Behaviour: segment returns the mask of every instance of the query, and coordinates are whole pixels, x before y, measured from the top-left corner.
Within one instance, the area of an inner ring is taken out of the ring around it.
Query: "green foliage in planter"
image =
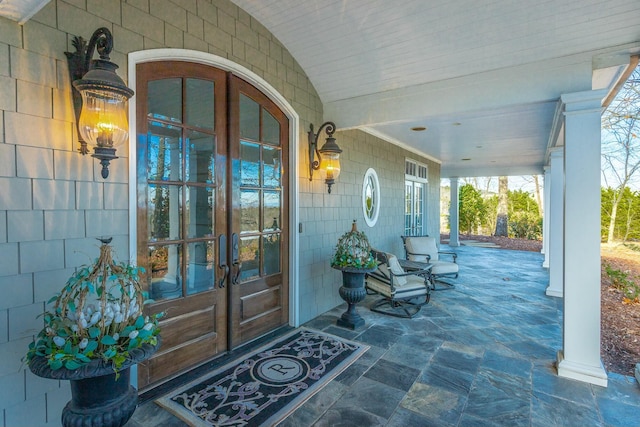
[[[358,231],[356,225],[356,221],[354,220],[351,231],[344,234],[340,237],[336,246],[335,251],[331,260],[331,266],[334,268],[373,268],[377,265],[371,251],[371,247],[367,237],[364,232]]]
[[[76,369],[98,358],[112,362],[116,371],[126,361],[129,351],[147,343],[156,345],[159,332],[158,321],[164,313],[144,317],[142,309],[145,302],[145,294],[139,282],[143,268],[113,261],[111,247],[104,242],[100,249],[100,257],[91,265],[81,267],[68,281],[60,293],[49,300],[54,309],[43,314],[45,326],[30,345],[26,357],[27,363],[37,356],[45,357],[50,368],[56,370],[64,367],[70,370]]]

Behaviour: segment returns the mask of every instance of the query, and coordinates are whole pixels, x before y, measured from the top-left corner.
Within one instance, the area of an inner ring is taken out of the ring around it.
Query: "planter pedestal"
[[[93,360],[88,364],[74,370],[63,368],[56,370],[50,369],[45,358],[37,356],[30,361],[29,368],[35,375],[47,378],[70,381],[72,397],[63,410],[61,419],[63,427],[121,427],[131,418],[138,404],[138,398],[137,389],[130,385],[130,370],[131,366],[149,358],[157,349],[160,345],[160,338],[157,345],[144,344],[139,348],[130,351],[129,356],[116,375],[111,364],[99,359]]]
[[[339,288],[339,293],[342,299],[348,304],[348,308],[337,321],[337,325],[354,330],[364,326],[364,319],[358,313],[356,309],[356,304],[362,301],[366,296],[366,291],[364,287],[365,274],[375,270],[373,269],[358,269],[352,268],[350,269],[342,269],[343,285]]]
[[[62,426],[76,427],[93,426],[118,427],[124,425],[131,417],[136,409],[138,400],[137,389],[130,385],[130,367],[120,371],[116,381],[116,373],[96,377],[76,380],[70,380],[72,399],[65,407],[62,412]]]

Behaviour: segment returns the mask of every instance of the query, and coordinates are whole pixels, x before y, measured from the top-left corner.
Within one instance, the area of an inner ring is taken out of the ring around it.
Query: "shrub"
[[[640,302],[640,286],[629,278],[629,273],[618,270],[612,267],[608,263],[604,263],[605,271],[611,282],[611,286],[622,291],[626,302]]]
[[[539,240],[542,235],[542,219],[536,214],[532,212],[526,212],[521,211],[512,213],[509,219],[509,233],[511,237],[522,238],[532,240]]]

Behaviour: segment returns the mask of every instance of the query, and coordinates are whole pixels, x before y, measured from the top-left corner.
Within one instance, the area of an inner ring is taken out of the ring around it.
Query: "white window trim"
[[[364,176],[362,190],[362,206],[364,218],[366,223],[369,227],[373,227],[377,223],[381,201],[380,188],[378,177],[376,172],[373,168],[369,168],[366,172]],[[366,189],[370,178],[374,184],[374,204],[373,208],[374,210],[372,219],[367,214],[367,210]]]

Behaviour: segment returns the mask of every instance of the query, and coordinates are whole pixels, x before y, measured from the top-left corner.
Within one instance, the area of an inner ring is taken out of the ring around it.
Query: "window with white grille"
[[[422,235],[426,234],[426,193],[428,181],[428,166],[410,159],[405,159],[405,218],[404,235]]]
[[[426,165],[410,159],[405,159],[405,179],[413,180],[419,182],[428,183],[428,166]]]

